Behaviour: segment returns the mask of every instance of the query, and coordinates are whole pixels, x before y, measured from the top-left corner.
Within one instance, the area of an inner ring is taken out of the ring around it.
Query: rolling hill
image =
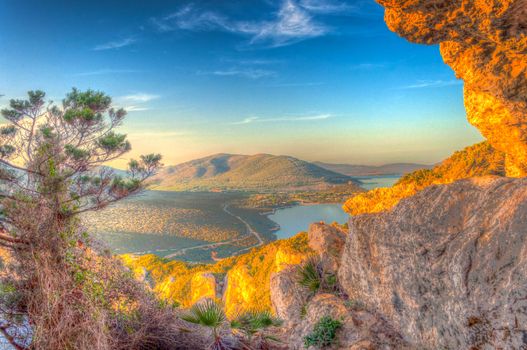
[[[325,169],[317,165],[288,156],[276,156],[267,154],[245,155],[223,154],[216,154],[207,157],[164,168],[152,180],[152,188],[158,190],[194,191],[227,190],[255,190],[259,191],[272,190],[286,191],[291,190],[324,189],[332,186],[350,183],[358,185],[357,181],[348,176]]]
[[[321,162],[314,162],[313,164],[328,170],[350,176],[363,176],[386,175],[403,175],[422,169],[431,169],[435,165],[428,165],[412,163],[395,163],[378,166],[357,165],[351,164],[336,164]]]

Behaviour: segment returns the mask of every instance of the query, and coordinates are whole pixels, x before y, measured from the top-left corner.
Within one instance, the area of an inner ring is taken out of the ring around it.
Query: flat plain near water
[[[277,239],[287,238],[301,231],[307,230],[310,223],[320,221],[345,223],[349,217],[342,210],[340,204],[321,204],[305,206],[296,206],[276,210],[272,215],[268,210],[240,207],[239,203],[248,198],[249,193],[237,192],[214,193],[210,192],[181,192],[147,191],[145,193],[116,204],[102,211],[84,216],[84,224],[89,231],[94,233],[116,253],[154,254],[175,259],[198,262],[212,262],[211,254],[213,250],[220,258],[247,251],[251,247],[261,244],[253,232],[256,231],[264,243]],[[393,184],[399,177],[395,176],[361,177],[366,188],[384,187]]]
[[[95,234],[108,244],[109,248],[118,254],[127,253],[147,254],[152,253],[162,256],[168,256],[181,249],[185,249],[189,251],[177,259],[200,261],[210,261],[212,249],[221,257],[230,255],[239,250],[257,244],[256,238],[248,232],[246,223],[262,235],[267,242],[276,239],[272,233],[277,225],[266,217],[260,210],[252,209],[237,210],[234,204],[248,197],[245,193],[178,192],[147,191],[142,194],[116,204],[102,211],[84,216],[83,221],[87,229]],[[190,250],[189,247],[204,247]],[[208,246],[212,243],[218,246]]]

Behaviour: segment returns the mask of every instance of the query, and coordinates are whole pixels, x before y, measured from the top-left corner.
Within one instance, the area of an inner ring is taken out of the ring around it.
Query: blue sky
[[[435,163],[458,149],[482,140],[480,134],[467,123],[463,106],[462,84],[442,61],[438,47],[411,44],[388,30],[384,24],[382,8],[372,1],[315,0],[173,1],[130,1],[2,0],[0,12],[0,95],[0,105],[5,105],[9,98],[20,98],[29,89],[44,89],[50,98],[59,101],[71,87],[98,89],[113,96],[115,105],[129,109],[129,116],[122,130],[128,134],[134,146],[132,156],[142,153],[159,152],[164,154],[167,165],[218,152],[288,154],[308,160],[373,164],[401,161]]]

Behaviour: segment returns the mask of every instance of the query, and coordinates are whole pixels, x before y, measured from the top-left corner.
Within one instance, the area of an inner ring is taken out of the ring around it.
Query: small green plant
[[[298,274],[298,280],[299,284],[303,286],[313,293],[317,292],[321,286],[323,281],[323,272],[320,266],[318,259],[312,257],[307,260],[299,267]]]
[[[307,315],[307,306],[308,305],[304,304],[301,309],[300,314],[301,319],[304,319]]]
[[[298,267],[298,283],[307,289],[312,293],[316,293],[321,290],[328,292],[334,292],[338,291],[338,283],[337,276],[333,273],[325,272],[319,258],[315,257],[311,257]]]
[[[282,325],[282,320],[273,316],[269,311],[264,311],[250,310],[238,315],[235,319],[231,321],[231,328],[238,330],[246,337],[248,342],[251,343],[254,339],[259,344],[258,348],[268,348],[268,346],[262,346],[264,345],[268,345],[268,340],[277,341],[279,340],[265,333],[266,330],[271,327],[278,327]]]
[[[224,340],[219,333],[219,329],[224,325],[227,319],[221,306],[211,299],[207,299],[192,306],[187,313],[181,316],[181,319],[185,321],[212,329],[214,338],[210,348],[212,350],[219,350],[229,348],[224,344]]]
[[[307,349],[311,346],[325,347],[329,346],[335,343],[337,330],[342,327],[342,322],[334,319],[329,316],[324,316],[317,322],[312,332],[305,337],[304,338],[304,345]]]

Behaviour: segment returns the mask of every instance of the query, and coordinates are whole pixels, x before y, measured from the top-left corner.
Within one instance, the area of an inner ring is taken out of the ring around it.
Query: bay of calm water
[[[383,175],[379,176],[369,176],[353,177],[358,180],[363,184],[360,186],[367,190],[383,187],[390,187],[394,185],[401,177],[400,175]]]
[[[311,223],[323,221],[327,223],[337,222],[341,224],[346,223],[350,216],[342,210],[342,204],[318,204],[316,205],[298,206],[280,209],[277,209],[273,214],[269,215],[269,219],[277,223],[281,228],[275,232],[278,239],[288,238],[302,231],[307,231]],[[396,175],[379,176],[357,177],[362,183],[361,187],[370,190],[375,188],[392,186],[401,177]]]
[[[288,238],[302,231],[307,231],[311,223],[323,221],[327,223],[337,222],[341,224],[347,222],[349,216],[342,209],[342,204],[318,204],[316,205],[298,206],[276,210],[273,214],[269,215],[269,219],[277,223],[281,228],[275,232],[278,239]]]

